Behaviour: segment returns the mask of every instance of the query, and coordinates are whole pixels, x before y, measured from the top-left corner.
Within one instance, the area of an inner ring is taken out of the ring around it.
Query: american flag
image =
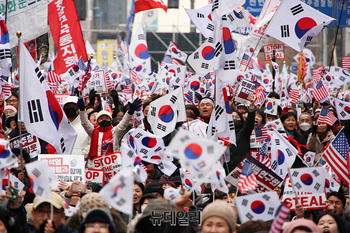
[[[241,61],[241,65],[247,66],[252,69],[253,67],[253,59],[251,59],[249,55],[245,54],[244,54],[242,59]]]
[[[113,114],[112,108],[110,103],[107,97],[105,108],[105,110],[112,114]]]
[[[254,95],[256,96],[256,100],[254,104],[257,105],[262,105],[265,101],[268,94],[268,93],[265,88],[261,85],[255,89],[256,91]]]
[[[255,190],[256,188],[257,182],[255,174],[253,173],[252,166],[252,162],[245,160],[241,173],[238,184],[238,189],[239,187],[240,192],[245,192],[251,190]]]
[[[331,126],[338,120],[331,112],[329,109],[322,107],[320,114],[318,118],[318,123],[324,123]]]
[[[194,92],[188,92],[190,93],[186,93],[184,94],[186,98],[188,101],[189,102],[193,105],[195,105],[197,108],[199,104],[198,103],[197,98],[196,100]]]
[[[264,140],[268,137],[267,128],[263,126],[265,125],[255,125],[255,134],[256,140],[257,142],[261,142],[266,141]]]
[[[89,59],[88,62],[87,66],[85,68],[85,73],[82,77],[82,81],[79,84],[78,91],[81,92],[84,88],[87,82],[91,77],[91,68],[90,63],[91,65],[91,59]]]
[[[324,158],[331,167],[332,169],[341,180],[342,180],[348,187],[350,182],[349,171],[348,167],[349,168],[347,160],[347,156],[350,151],[350,148],[346,138],[342,129],[337,135],[333,141],[327,148],[324,152],[323,156]]]
[[[130,69],[131,80],[132,78],[133,82],[137,77],[137,73],[134,69]]]
[[[0,83],[2,91],[4,95],[3,98],[5,99],[9,98],[12,94],[11,87],[11,85],[3,79],[0,79]]]
[[[344,56],[342,60],[342,65],[343,69],[346,69],[350,68],[350,56]]]
[[[59,86],[58,84],[54,84],[49,82],[47,82],[49,86],[49,87],[51,90],[53,94],[58,94],[58,90]]]
[[[313,91],[312,90],[312,95],[314,99],[318,102],[323,99],[327,97],[328,97],[329,93],[328,92],[323,84],[322,80],[320,80],[317,84]]]
[[[292,104],[296,103],[299,99],[299,90],[295,88],[291,88],[289,92],[290,103]]]
[[[280,206],[279,209],[277,216],[275,218],[272,223],[269,233],[280,233],[282,230],[283,225],[287,218],[290,211],[290,210],[289,206],[287,202],[283,202]]]
[[[113,88],[113,84],[111,80],[110,81],[109,72],[107,71],[105,71],[105,80],[107,89],[112,89]]]
[[[259,151],[256,155],[256,159],[267,167],[270,168],[271,168],[271,161],[268,155],[267,150],[267,142],[265,142],[261,147]]]
[[[325,69],[324,66],[319,66],[318,68],[314,68],[313,71],[313,81],[316,83],[318,83],[321,77],[322,73],[323,70]]]
[[[63,81],[61,77],[55,72],[53,71],[51,71],[47,73],[47,76],[48,80],[50,83],[55,82],[61,82]]]
[[[133,89],[132,91],[131,85],[130,85],[126,86],[127,87],[123,90],[124,92],[124,94],[129,95],[133,94]]]

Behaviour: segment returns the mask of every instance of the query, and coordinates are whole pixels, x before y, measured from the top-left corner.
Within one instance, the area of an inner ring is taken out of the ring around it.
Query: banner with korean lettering
[[[54,172],[54,173],[59,181],[72,182],[75,180],[83,181],[85,175],[84,173],[85,167],[84,156],[82,155],[70,155],[68,156],[64,154],[39,154],[38,159],[40,161],[47,161],[48,165]]]
[[[29,134],[31,133],[27,133],[22,135],[22,148],[26,150],[30,155],[31,159],[36,158],[40,152],[41,150],[38,138],[36,136]],[[9,145],[11,149],[20,147],[20,137],[18,136],[10,140]]]
[[[257,181],[256,191],[259,192],[265,192],[273,190],[280,184],[283,180],[270,169],[268,168],[260,162],[251,156],[250,155],[246,155],[246,159],[252,162],[252,169],[256,177]],[[235,186],[237,186],[244,162],[244,158],[241,162],[229,175],[225,177],[225,180]]]
[[[62,74],[66,72],[70,67],[72,67],[79,58],[82,57],[83,61],[87,63],[87,55],[82,33],[80,25],[74,0],[54,0],[48,4],[48,19],[51,32],[53,39],[57,49],[57,55],[54,61],[55,72],[58,74]]]
[[[90,168],[101,170],[104,170],[104,182],[109,181],[115,175],[120,171],[121,167],[121,153],[119,152],[115,152],[115,153],[107,155],[101,156],[94,158],[93,163],[93,167]]]
[[[98,41],[97,44],[97,63],[101,68],[106,69],[109,67],[111,67],[113,62],[113,41]]]

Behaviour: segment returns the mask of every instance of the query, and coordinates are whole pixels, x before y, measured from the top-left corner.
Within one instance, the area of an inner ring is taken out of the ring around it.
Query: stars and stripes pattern
[[[61,82],[63,81],[61,77],[54,71],[51,71],[47,73],[47,78],[48,82],[52,83],[55,82]]]
[[[291,105],[292,104],[296,103],[299,99],[299,90],[295,88],[291,88],[289,92],[289,97]]]
[[[267,128],[263,126],[265,125],[256,125],[254,131],[255,129],[255,134],[256,140],[257,142],[261,142],[266,141],[264,140],[268,137]]]
[[[251,57],[247,54],[245,53],[242,58],[241,63],[241,65],[246,66],[252,69],[253,67],[253,59],[251,59]]]
[[[329,95],[329,94],[322,81],[323,80],[319,80],[319,81],[316,86],[312,92],[312,95],[314,99],[318,102],[321,100],[322,100],[328,97]]]
[[[267,150],[267,142],[265,142],[261,147],[259,151],[256,155],[256,159],[267,167],[270,168],[271,168],[271,161],[268,155]]]
[[[245,192],[251,190],[255,190],[257,182],[255,174],[253,173],[252,166],[252,162],[245,160],[241,173],[238,184],[238,189],[239,187],[240,192]]]
[[[350,68],[350,56],[344,56],[342,60],[342,65],[343,69],[346,69]]]
[[[347,158],[349,151],[350,153],[350,148],[346,138],[344,134],[343,130],[341,130],[333,141],[327,148],[323,155],[323,157],[331,167],[338,177],[339,177],[348,187],[350,182],[348,165]]]
[[[265,101],[267,97],[268,93],[265,88],[261,85],[255,89],[255,93],[254,95],[256,96],[256,100],[254,104],[257,105],[262,105]]]
[[[322,107],[318,120],[318,123],[324,123],[331,126],[337,121],[337,118],[333,115],[329,109]]]
[[[289,206],[287,202],[283,202],[280,207],[277,215],[275,219],[273,220],[269,233],[280,233],[282,230],[283,225],[287,218],[290,211],[290,210]]]
[[[107,71],[105,71],[105,78],[106,86],[108,90],[113,88],[113,84],[111,80],[110,81],[109,72]]]
[[[325,68],[324,66],[319,66],[318,68],[314,68],[313,71],[313,79],[314,83],[318,83],[322,75],[323,71]]]

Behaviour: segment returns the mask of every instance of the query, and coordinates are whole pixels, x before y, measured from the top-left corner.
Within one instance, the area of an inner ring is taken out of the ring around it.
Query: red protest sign
[[[278,59],[284,59],[285,57],[285,51],[284,53],[285,48],[284,44],[268,44],[263,46],[264,52],[265,61],[269,61],[272,60],[273,56],[273,52],[275,52],[275,58]]]

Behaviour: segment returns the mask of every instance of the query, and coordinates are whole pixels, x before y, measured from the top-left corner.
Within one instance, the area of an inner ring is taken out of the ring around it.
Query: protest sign
[[[290,206],[290,210],[293,211],[295,210],[295,205],[298,203],[302,204],[304,209],[308,210],[323,209],[325,208],[327,199],[325,193],[301,192],[297,191],[297,196],[293,190],[289,177],[287,177],[285,183],[285,185],[283,193],[283,201],[289,202]]]
[[[269,61],[272,60],[273,56],[273,53],[275,53],[275,59],[285,59],[284,44],[268,44],[263,46],[264,52],[265,61]]]
[[[241,83],[236,92],[237,94],[235,98],[236,102],[245,104],[249,104],[251,102],[249,102],[251,95],[253,95],[255,92],[255,85],[254,83],[244,79],[241,82]]]
[[[85,164],[83,155],[68,155],[70,156],[63,154],[39,154],[38,159],[41,160],[46,160],[48,164],[52,169],[57,177],[58,181],[64,181],[70,183],[74,181],[75,180],[83,181],[84,177],[84,169]]]
[[[104,170],[96,169],[90,169],[88,167],[85,171],[85,182],[88,183],[93,182],[98,184],[102,186],[104,185]]]
[[[69,95],[70,94],[55,94],[55,97],[58,103],[59,103],[62,107],[66,99]]]
[[[245,158],[252,162],[252,169],[256,177],[257,181],[256,191],[259,192],[265,192],[273,190],[282,182],[282,179],[278,176],[270,169],[251,156],[247,154]],[[229,175],[225,177],[225,180],[235,186],[237,186],[242,169],[243,168],[244,160],[229,174]]]
[[[38,138],[35,136],[30,134],[30,133],[26,133],[22,135],[22,146],[29,154],[31,158],[32,159],[37,157],[40,152],[40,146]],[[9,145],[11,149],[20,147],[20,137],[18,136],[10,140]]]
[[[93,169],[104,170],[104,181],[108,181],[109,180],[120,171],[121,167],[121,154],[120,152],[116,152],[114,153],[102,156],[97,157],[94,159],[93,160]]]

